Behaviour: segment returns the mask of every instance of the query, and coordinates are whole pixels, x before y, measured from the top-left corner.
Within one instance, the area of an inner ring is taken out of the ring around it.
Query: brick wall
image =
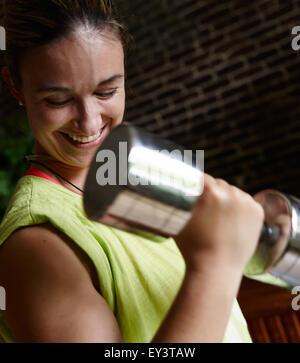
[[[157,134],[175,141],[190,149],[206,149],[205,170],[217,177],[221,177],[252,193],[265,188],[274,188],[300,196],[298,189],[300,146],[300,108],[298,100],[300,93],[300,52],[295,52],[291,46],[292,37],[291,30],[295,25],[300,25],[300,0],[258,0],[251,2],[240,0],[132,0],[128,1],[116,0],[123,11],[124,19],[134,39],[129,46],[127,65],[127,102],[126,119]],[[3,85],[0,91],[0,112],[2,118],[8,117],[10,112],[18,107]]]
[[[157,134],[175,141],[190,149],[206,149],[206,171],[217,177],[221,177],[250,192],[255,192],[264,188],[275,188],[300,196],[299,184],[300,176],[299,158],[300,154],[300,104],[298,100],[300,93],[300,53],[291,49],[291,30],[296,25],[300,25],[300,0],[258,0],[251,2],[240,0],[150,0],[131,0],[123,12],[130,31],[134,38],[128,53],[127,75],[128,97],[126,119]]]

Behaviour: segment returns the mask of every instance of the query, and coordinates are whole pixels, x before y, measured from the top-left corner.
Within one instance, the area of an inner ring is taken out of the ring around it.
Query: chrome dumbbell
[[[104,141],[91,163],[85,186],[84,199],[84,205],[87,216],[92,220],[131,232],[146,231],[168,237],[174,237],[182,229],[189,219],[194,205],[203,190],[204,153],[200,151],[193,153],[172,142],[160,138],[137,127],[122,125],[113,130]],[[263,206],[265,213],[265,221],[256,252],[248,265],[247,274],[257,275],[268,272],[285,280],[292,285],[300,285],[300,202],[297,198],[272,190],[266,190],[256,194],[254,198]]]

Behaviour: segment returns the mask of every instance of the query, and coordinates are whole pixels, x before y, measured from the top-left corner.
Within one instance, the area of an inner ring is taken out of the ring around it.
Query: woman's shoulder
[[[36,271],[42,272],[46,270],[46,274],[50,274],[54,277],[60,275],[64,275],[70,273],[68,272],[74,270],[74,278],[78,280],[80,277],[79,273],[85,273],[89,276],[96,290],[99,291],[98,280],[93,266],[87,255],[67,236],[48,223],[39,225],[32,225],[17,229],[9,236],[5,243],[0,249],[0,275],[5,276],[12,274],[15,276],[21,275],[25,272]]]
[[[30,248],[34,253],[39,254],[41,260],[44,258],[55,259],[64,255],[60,253],[60,249],[71,249],[93,276],[93,281],[96,281],[96,277],[95,270],[91,261],[84,251],[85,241],[76,237],[81,231],[81,225],[83,222],[82,209],[80,201],[80,196],[69,191],[65,192],[63,187],[58,186],[47,180],[33,176],[25,176],[19,180],[0,225],[0,244],[1,250],[11,251],[11,253],[16,253],[21,250],[24,256]],[[12,256],[8,260],[17,258]],[[79,248],[78,243],[83,246]],[[13,248],[18,245],[18,249]],[[56,248],[57,250],[50,250]]]
[[[64,256],[61,250],[67,249],[72,250],[89,271],[94,271],[91,262],[86,255],[71,239],[67,232],[71,229],[73,224],[78,225],[76,222],[76,216],[81,213],[81,197],[60,186],[42,178],[34,176],[24,176],[19,180],[12,196],[5,214],[0,226],[0,245],[3,244],[7,250],[15,253],[24,249],[23,254],[29,249],[40,255],[40,259],[46,258],[53,259]],[[50,251],[56,247],[57,251]],[[61,233],[63,229],[67,233]],[[13,248],[18,245],[18,249]]]
[[[12,224],[16,221],[24,221],[25,224],[42,223],[46,220],[42,217],[47,215],[56,218],[61,218],[75,211],[81,210],[82,201],[80,195],[73,193],[65,188],[55,184],[48,180],[34,176],[24,176],[18,182],[10,200],[1,224],[0,231],[4,224]]]
[[[12,200],[33,200],[35,201],[40,199],[41,201],[48,200],[54,202],[63,199],[69,200],[73,199],[75,201],[81,198],[81,196],[67,189],[62,186],[47,179],[38,176],[32,175],[26,175],[20,178],[12,195]]]

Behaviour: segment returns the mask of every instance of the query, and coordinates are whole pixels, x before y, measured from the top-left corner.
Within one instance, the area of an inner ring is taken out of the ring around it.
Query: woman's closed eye
[[[100,93],[100,92],[94,94],[99,98],[102,99],[108,99],[114,95],[116,93],[117,89],[112,90],[107,92],[104,92]],[[61,106],[65,105],[71,101],[72,101],[73,98],[70,98],[70,99],[62,101],[58,101],[49,99],[45,99],[46,102],[51,105],[56,106]]]

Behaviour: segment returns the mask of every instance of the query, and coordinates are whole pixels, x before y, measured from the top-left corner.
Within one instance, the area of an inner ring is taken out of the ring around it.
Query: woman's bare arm
[[[95,288],[88,270],[78,255],[78,251],[73,249],[68,238],[51,227],[44,225],[23,228],[13,233],[0,249],[0,285],[6,288],[7,308],[4,314],[18,343],[19,342],[122,342],[121,334],[115,318],[110,308],[104,299]]]

